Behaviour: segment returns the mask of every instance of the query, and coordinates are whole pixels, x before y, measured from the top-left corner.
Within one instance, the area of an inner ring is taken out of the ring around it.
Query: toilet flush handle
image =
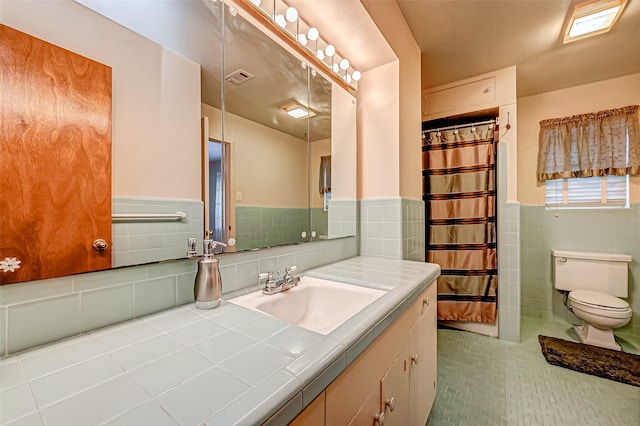
[[[567,262],[567,258],[565,257],[558,257],[557,259],[557,263],[565,263]]]

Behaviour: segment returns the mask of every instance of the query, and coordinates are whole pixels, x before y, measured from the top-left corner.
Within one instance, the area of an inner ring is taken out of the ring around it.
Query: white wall
[[[398,89],[399,83],[399,69],[397,61],[377,67],[364,73],[359,83],[358,122],[358,199],[389,197],[399,197],[399,94]]]
[[[393,118],[389,117],[384,124],[390,123],[390,119],[398,120],[398,134],[394,140],[397,144],[398,156],[398,169],[392,172],[399,174],[398,194],[388,194],[401,197],[422,200],[421,155],[421,119],[420,115],[421,67],[421,52],[406,23],[401,11],[396,2],[384,1],[363,1],[364,5],[398,58],[398,81],[391,80],[377,84],[389,84],[389,88],[398,94],[398,110]],[[386,141],[387,145],[392,141]]]
[[[355,98],[335,83],[332,83],[331,135],[332,175],[332,199],[356,200],[357,173],[357,145],[356,122],[357,106]]]
[[[546,119],[568,116],[640,104],[640,73],[573,87],[518,99],[519,117],[518,121],[520,128],[518,132],[518,199],[522,204],[533,205],[545,205],[544,185],[536,182],[536,172],[538,149],[539,121]],[[640,176],[631,176],[630,181],[630,202],[635,203],[640,202]]]
[[[422,193],[420,150],[421,143],[420,132],[421,128],[420,105],[420,51],[396,2],[362,1],[362,3],[391,48],[397,59],[365,72],[359,84],[359,150],[358,189],[359,199],[399,197],[421,199]]]
[[[16,29],[112,67],[113,174],[112,178],[113,196],[136,196],[169,198],[200,199],[199,103],[200,95],[200,78],[199,65],[177,55],[70,0],[46,1],[24,1],[2,1],[2,23]]]

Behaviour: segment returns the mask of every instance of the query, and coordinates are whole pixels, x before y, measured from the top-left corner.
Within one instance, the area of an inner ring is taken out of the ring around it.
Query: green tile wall
[[[328,226],[328,235],[332,238],[347,236],[355,236],[358,232],[359,202],[354,199],[329,199]]]
[[[328,236],[328,211],[326,211],[322,208],[310,208],[311,224],[310,229],[316,233],[315,237],[311,236],[311,241],[316,241]]]
[[[59,278],[0,286],[0,357],[125,321],[176,306],[193,302],[193,288],[197,267],[197,259],[169,261],[115,269]],[[223,297],[229,297],[238,292],[245,292],[258,285],[258,273],[280,271],[295,264],[300,272],[358,255],[358,240],[354,237],[304,244],[292,245],[260,250],[226,254],[219,257],[223,286]]]
[[[361,246],[360,248],[361,254],[396,259],[403,259],[403,200],[400,198],[381,198],[379,199],[366,199],[360,200],[360,224]]]
[[[629,296],[627,300],[633,309],[633,317],[628,325],[620,329],[616,333],[640,335],[640,204],[635,204],[627,209],[600,209],[548,210],[543,206],[521,206],[521,225],[522,229],[521,246],[522,270],[522,314],[545,319],[566,321],[575,323],[579,321],[563,307],[561,293],[553,289],[551,249],[630,254],[633,259],[629,266]]]
[[[308,210],[295,208],[273,208],[236,206],[236,250],[244,250],[265,247],[270,247],[306,241],[300,234],[304,231],[308,231]]]
[[[185,256],[187,239],[191,237],[196,238],[201,238],[204,227],[204,205],[202,201],[194,200],[167,199],[119,196],[113,198],[112,208],[114,214],[132,213],[139,214],[161,214],[183,212],[187,215],[184,220],[148,220],[144,219],[126,220],[114,220],[112,232],[113,236],[113,256],[112,265],[116,267],[134,265],[171,259],[178,259]]]
[[[424,201],[407,199],[402,198],[402,231],[403,259],[410,260],[425,262],[425,205]]]

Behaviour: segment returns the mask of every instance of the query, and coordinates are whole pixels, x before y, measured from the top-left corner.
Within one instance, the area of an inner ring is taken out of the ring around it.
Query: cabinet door
[[[2,223],[0,227],[0,259],[15,259],[20,262],[19,269],[4,271],[0,268],[0,284],[37,280],[111,268],[111,249],[94,250],[93,242],[101,238],[111,245],[111,127],[112,83],[111,68],[6,26],[0,24],[0,84],[2,120],[2,134],[0,138],[0,209]]]
[[[326,389],[326,421],[327,425],[335,426],[348,423],[359,411],[373,390],[377,393],[376,405],[372,413],[379,411],[380,397],[380,381],[398,356],[402,348],[406,346],[409,336],[408,332],[411,322],[415,317],[403,315],[386,330]]]
[[[323,392],[311,402],[289,425],[292,426],[325,426],[325,392]]]
[[[348,423],[349,426],[363,426],[378,425],[381,423],[385,423],[384,421],[380,422],[378,420],[380,414],[379,410],[380,398],[380,388],[379,388],[373,390],[359,409],[355,415]],[[334,423],[327,422],[327,425],[333,425]]]
[[[404,426],[409,425],[410,418],[409,373],[408,369],[409,349],[407,344],[391,367],[382,379],[381,384],[382,392],[380,410],[385,416],[385,426]]]
[[[436,362],[437,358],[436,345],[436,284],[434,283],[421,296],[418,303],[422,304],[422,310],[421,314],[411,327],[409,348],[410,356],[410,405],[411,425],[425,425],[435,396],[436,384]]]

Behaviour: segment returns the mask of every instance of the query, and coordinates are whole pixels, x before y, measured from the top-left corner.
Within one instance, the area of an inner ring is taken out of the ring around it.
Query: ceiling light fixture
[[[296,119],[298,119],[314,117],[316,114],[313,110],[299,103],[294,101],[281,106],[280,109],[285,112],[290,116]]]
[[[617,20],[626,6],[627,0],[589,0],[575,5],[571,18],[567,26],[564,38],[564,43],[567,43],[608,32]]]

